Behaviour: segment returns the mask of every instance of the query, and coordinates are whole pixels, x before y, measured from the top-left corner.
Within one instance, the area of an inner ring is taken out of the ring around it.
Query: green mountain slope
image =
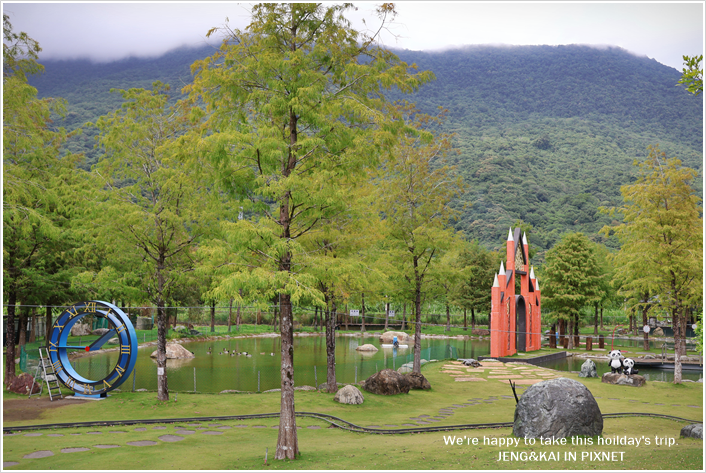
[[[435,113],[440,105],[449,111],[442,130],[456,134],[455,143],[459,153],[450,157],[468,184],[467,192],[454,204],[462,213],[454,226],[492,248],[503,247],[508,227],[520,219],[532,225],[531,243],[537,246],[540,262],[544,250],[549,249],[564,231],[582,231],[603,242],[597,231],[611,220],[597,208],[621,204],[620,186],[633,180],[633,160],[646,158],[648,145],[658,145],[670,157],[677,156],[688,166],[702,171],[703,125],[703,102],[676,85],[681,73],[644,57],[637,57],[621,49],[566,46],[487,47],[483,46],[430,53],[399,51],[401,59],[434,72],[437,79],[409,98],[427,113]],[[57,123],[71,130],[119,106],[119,96],[108,92],[110,88],[149,87],[155,79],[172,84],[174,95],[191,79],[189,68],[193,61],[212,53],[212,47],[197,49],[179,49],[153,60],[131,59],[108,64],[94,64],[84,61],[45,61],[46,73],[32,81],[42,96],[61,96],[69,101],[69,116]],[[88,130],[70,145],[72,150],[86,153],[88,167],[98,157],[92,148],[94,131]]]

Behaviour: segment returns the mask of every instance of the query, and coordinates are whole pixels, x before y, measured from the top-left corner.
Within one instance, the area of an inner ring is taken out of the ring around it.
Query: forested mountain
[[[676,85],[681,72],[644,57],[638,57],[618,48],[600,48],[573,46],[469,47],[441,52],[397,51],[402,60],[434,73],[437,79],[406,99],[415,102],[425,112],[435,114],[440,106],[449,110],[442,131],[455,133],[456,154],[449,156],[467,182],[467,191],[454,205],[461,211],[455,227],[493,249],[503,246],[508,228],[519,219],[533,226],[529,241],[539,249],[539,258],[566,231],[582,231],[597,241],[616,246],[596,232],[612,219],[598,211],[599,207],[621,204],[620,186],[631,182],[634,174],[633,160],[647,157],[647,146],[658,144],[668,157],[678,157],[688,166],[702,171],[703,118],[701,100]],[[155,79],[171,84],[175,98],[182,86],[191,81],[190,64],[213,53],[210,46],[198,49],[179,49],[154,59],[130,59],[107,64],[93,64],[87,61],[44,61],[45,73],[31,81],[41,96],[64,97],[69,101],[69,114],[57,124],[72,130],[119,106],[119,95],[107,92],[112,88],[149,87]],[[86,153],[88,167],[98,158],[93,147],[95,131],[88,129],[71,143],[72,150]]]

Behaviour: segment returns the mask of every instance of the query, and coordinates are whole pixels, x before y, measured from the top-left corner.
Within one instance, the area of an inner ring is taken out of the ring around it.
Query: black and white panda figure
[[[613,350],[609,352],[609,356],[610,360],[609,364],[612,373],[622,373],[624,369],[623,364],[621,359],[622,357],[620,350]]]
[[[638,371],[634,366],[634,360],[633,360],[629,358],[625,358],[623,361],[623,370],[624,374],[629,375],[633,375],[638,373]]]

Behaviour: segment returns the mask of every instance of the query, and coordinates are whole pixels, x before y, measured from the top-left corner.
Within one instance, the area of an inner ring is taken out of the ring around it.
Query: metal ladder
[[[58,380],[58,377],[53,365],[50,360],[47,349],[44,347],[39,347],[39,358],[40,362],[37,366],[35,371],[34,382],[41,376],[44,382],[40,382],[40,391],[37,395],[41,396],[44,383],[47,385],[50,401],[54,401],[54,397],[63,398],[61,391],[61,387]],[[33,395],[30,391],[29,399]]]

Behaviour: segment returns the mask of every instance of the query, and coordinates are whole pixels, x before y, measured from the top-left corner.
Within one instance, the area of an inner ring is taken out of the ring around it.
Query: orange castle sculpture
[[[505,266],[501,261],[499,273],[495,277],[491,293],[491,318],[490,329],[491,333],[490,356],[494,358],[513,355],[518,352],[534,351],[541,349],[541,295],[538,282],[529,263],[528,245],[525,233],[520,240],[520,227],[509,231],[507,242],[507,261]],[[515,279],[518,274],[520,278],[520,294],[515,294]]]

